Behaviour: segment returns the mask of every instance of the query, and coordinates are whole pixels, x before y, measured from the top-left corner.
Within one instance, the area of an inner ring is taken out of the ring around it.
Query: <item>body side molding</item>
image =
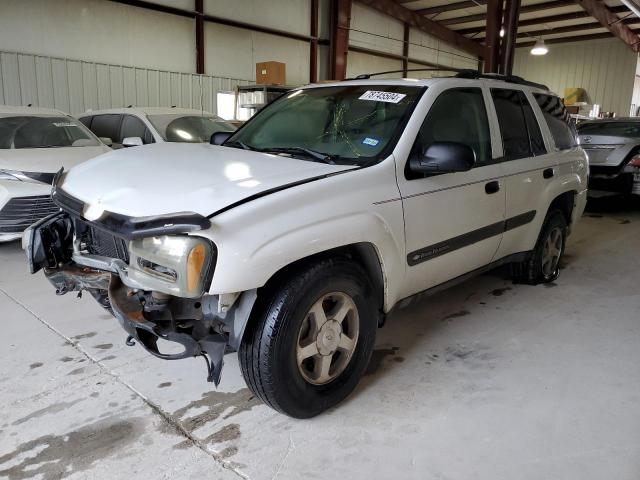
[[[465,247],[494,236],[519,227],[531,222],[535,217],[536,211],[532,210],[496,223],[492,224],[432,245],[427,246],[415,251],[411,252],[407,255],[407,262],[409,266],[414,266],[418,264],[445,254]]]

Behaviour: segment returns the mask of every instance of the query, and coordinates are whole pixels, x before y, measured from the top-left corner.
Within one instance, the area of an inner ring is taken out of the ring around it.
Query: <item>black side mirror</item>
[[[220,131],[222,132],[216,132],[211,135],[210,140],[210,144],[215,145],[220,145],[224,143],[234,132],[224,132]]]
[[[416,155],[409,160],[409,167],[412,172],[427,175],[434,175],[448,173],[469,171],[476,163],[475,153],[471,147],[467,145],[455,142],[435,142],[427,148],[423,155]]]

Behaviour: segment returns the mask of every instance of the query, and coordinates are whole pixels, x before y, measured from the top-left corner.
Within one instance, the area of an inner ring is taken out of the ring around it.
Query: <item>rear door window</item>
[[[529,137],[525,115],[522,104],[519,90],[499,89],[491,89],[491,95],[493,99],[498,119],[503,143],[503,155],[505,160],[513,160],[533,156],[533,151]]]
[[[542,112],[554,140],[556,148],[563,150],[572,148],[577,145],[576,136],[570,117],[563,104],[558,97],[550,95],[533,93],[533,94]]]
[[[531,149],[534,155],[541,155],[547,153],[542,136],[541,131],[531,105],[523,92],[519,92],[521,103],[523,110],[528,131]]]

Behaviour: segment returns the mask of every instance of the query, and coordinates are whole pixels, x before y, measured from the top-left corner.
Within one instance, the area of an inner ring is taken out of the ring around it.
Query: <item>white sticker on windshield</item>
[[[53,125],[56,127],[76,127],[76,125],[74,123],[70,122],[53,122]]]
[[[367,91],[358,98],[361,100],[376,101],[380,102],[395,103],[399,102],[407,95],[393,92],[375,91]]]

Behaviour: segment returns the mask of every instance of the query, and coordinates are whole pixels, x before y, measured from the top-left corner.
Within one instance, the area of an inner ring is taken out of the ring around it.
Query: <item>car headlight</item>
[[[8,180],[21,181],[25,179],[26,178],[24,174],[20,171],[10,170],[4,169],[0,169],[0,180]]]
[[[215,249],[211,242],[204,238],[188,236],[160,236],[144,238],[130,242],[129,246],[130,256],[130,265],[129,274],[134,276],[136,271],[149,275],[159,282],[161,288],[151,287],[177,296],[196,297],[203,293],[207,279],[215,261]]]

